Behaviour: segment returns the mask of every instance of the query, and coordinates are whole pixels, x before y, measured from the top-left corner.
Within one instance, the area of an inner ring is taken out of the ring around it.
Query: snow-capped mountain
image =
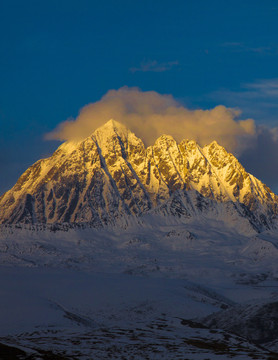
[[[24,359],[128,359],[184,359],[185,354],[190,359],[234,358],[239,360],[266,359],[278,359],[277,324],[278,235],[277,231],[278,197],[255,177],[247,173],[235,157],[215,142],[202,148],[194,141],[183,140],[179,145],[171,136],[164,135],[157,139],[154,145],[146,148],[141,140],[120,123],[111,120],[81,142],[64,142],[50,158],[39,160],[23,174],[13,188],[0,198],[0,289],[0,357]]]
[[[40,160],[25,171],[13,188],[0,197],[0,223],[88,223],[95,228],[119,222],[127,224],[132,215],[158,214],[163,215],[177,215],[184,218],[193,218],[200,215],[224,219],[233,218],[237,221],[246,221],[257,230],[273,227],[278,213],[278,197],[260,181],[246,171],[234,156],[228,152],[215,141],[202,148],[195,141],[183,140],[179,145],[170,135],[163,135],[157,139],[154,145],[145,148],[143,141],[119,122],[110,120],[82,142],[65,142],[49,158]]]

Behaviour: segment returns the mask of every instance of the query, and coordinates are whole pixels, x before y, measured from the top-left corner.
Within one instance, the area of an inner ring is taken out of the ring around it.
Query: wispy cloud
[[[225,99],[224,98],[238,101],[250,101],[255,100],[261,102],[266,102],[269,104],[273,103],[274,107],[278,105],[277,99],[278,97],[278,78],[273,78],[271,79],[260,79],[252,83],[244,83],[240,85],[240,89],[238,91],[234,91],[226,89],[217,90],[217,91],[210,94],[214,97],[219,98]]]
[[[163,72],[171,70],[171,69],[179,64],[179,62],[177,61],[161,62],[160,64],[158,61],[154,60],[147,60],[149,61],[143,60],[145,61],[142,61],[139,67],[133,67],[129,69],[131,73],[140,72]]]
[[[238,107],[248,116],[250,116],[261,122],[277,123],[278,117],[278,78],[274,78],[270,79],[259,79],[252,83],[243,83],[238,90],[220,89],[212,93],[208,94],[208,98],[212,99],[218,103],[220,102],[229,107]]]
[[[226,42],[221,44],[221,47],[224,48],[228,49],[233,52],[245,52],[260,53],[260,54],[267,53],[277,52],[277,47],[267,46],[251,46],[246,44],[242,42]]]
[[[245,88],[250,91],[249,92],[251,96],[252,95],[256,97],[262,97],[260,98],[269,97],[273,97],[277,98],[278,96],[278,78],[274,78],[272,79],[265,79],[259,80],[253,83],[248,83],[243,85],[243,88]]]

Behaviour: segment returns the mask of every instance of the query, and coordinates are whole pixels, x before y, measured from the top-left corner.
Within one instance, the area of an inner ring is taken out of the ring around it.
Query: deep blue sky
[[[76,117],[80,108],[89,103],[97,101],[110,89],[117,89],[125,85],[140,87],[143,91],[154,90],[163,94],[170,94],[190,108],[211,108],[219,104],[241,108],[244,118],[251,116],[257,123],[273,127],[277,126],[278,108],[278,0],[212,1],[175,0],[77,1],[73,0],[21,1],[1,1],[0,10],[0,156],[0,194],[12,186],[22,172],[35,161],[49,154],[60,144],[43,140],[43,136],[69,117]],[[264,175],[265,171],[255,167],[259,155],[250,154],[243,156],[244,165],[270,185],[276,186],[276,174]]]

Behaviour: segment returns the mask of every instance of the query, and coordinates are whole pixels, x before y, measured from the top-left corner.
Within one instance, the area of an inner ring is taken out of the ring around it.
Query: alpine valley
[[[259,180],[247,172],[236,158],[215,141],[201,148],[194,140],[184,140],[179,144],[169,135],[160,136],[152,146],[146,148],[142,140],[119,122],[110,120],[85,140],[64,142],[49,158],[40,160],[26,170],[14,186],[0,198],[0,359],[231,359],[278,359],[278,196]]]

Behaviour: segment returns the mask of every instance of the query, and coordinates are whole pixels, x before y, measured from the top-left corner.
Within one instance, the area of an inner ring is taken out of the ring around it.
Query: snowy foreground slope
[[[3,359],[8,351],[16,359],[21,354],[23,359],[233,359],[276,359],[278,318],[277,314],[278,300],[278,236],[271,232],[258,233],[254,231],[244,234],[238,232],[236,227],[226,226],[223,222],[203,220],[191,221],[184,224],[169,216],[166,223],[159,222],[155,217],[141,225],[136,224],[125,229],[109,228],[105,230],[87,229],[74,229],[56,230],[28,225],[2,225],[0,244],[1,277],[0,282],[0,353]]]

